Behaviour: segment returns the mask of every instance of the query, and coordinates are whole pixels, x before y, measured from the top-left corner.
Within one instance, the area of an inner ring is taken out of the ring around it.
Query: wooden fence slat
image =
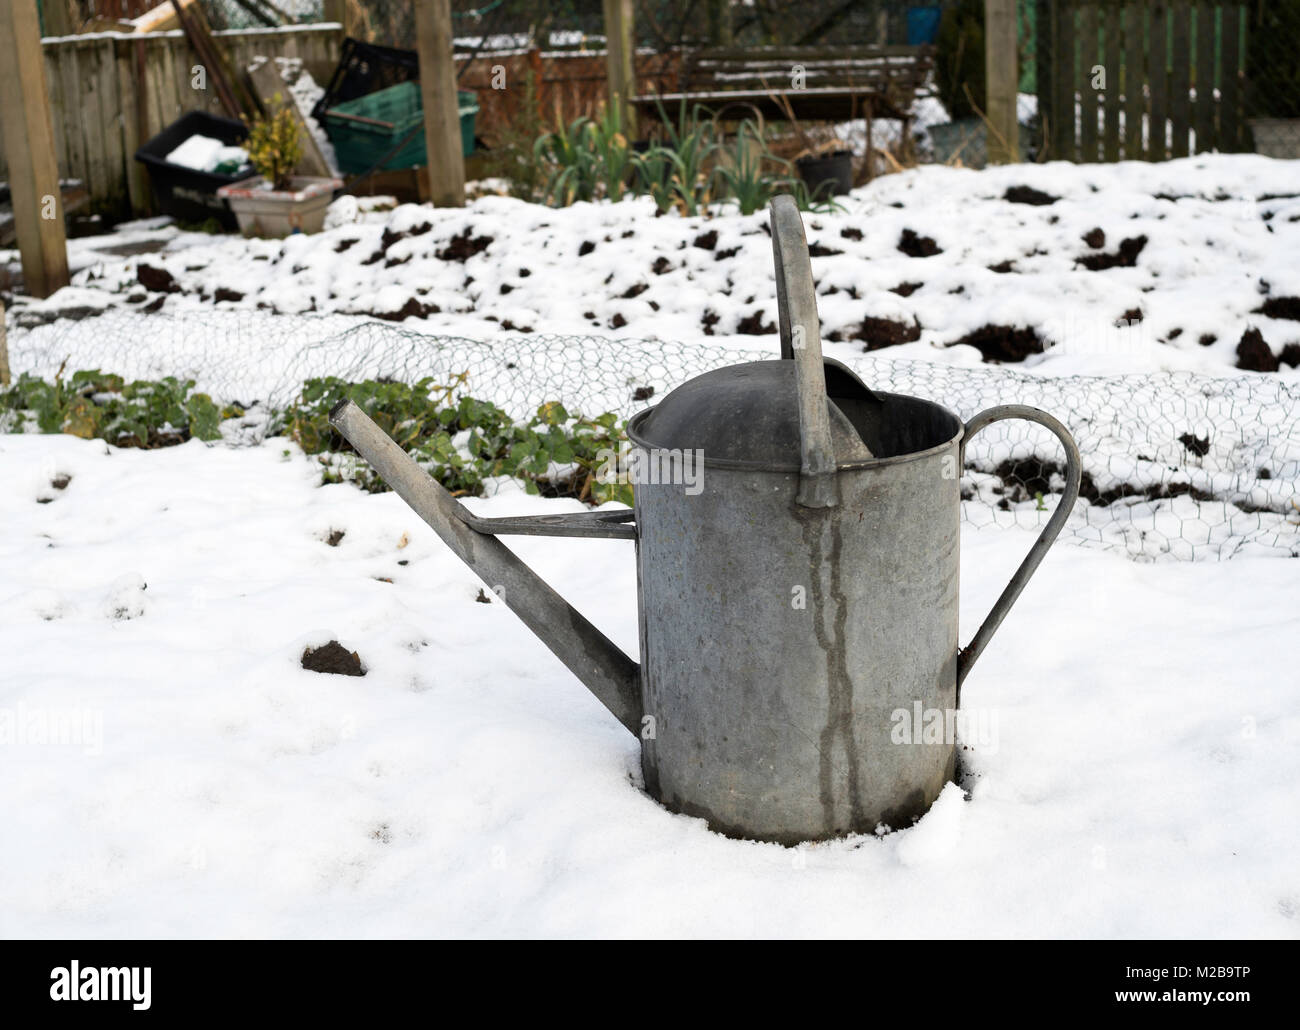
[[[1120,7],[1113,2],[1105,7],[1104,29],[1105,35],[1104,43],[1106,82],[1104,98],[1104,117],[1103,134],[1104,156],[1107,163],[1120,160],[1120,120],[1122,81],[1122,63]]]
[[[53,127],[56,134],[62,133],[65,138],[67,163],[63,171],[64,176],[85,180],[87,176],[84,139],[81,127],[80,93],[74,41],[63,45],[59,56],[60,100],[62,129],[58,126]]]
[[[1099,91],[1093,87],[1093,68],[1100,63],[1098,9],[1096,3],[1088,3],[1081,7],[1079,19],[1080,51],[1081,137],[1081,160],[1085,162],[1097,162],[1099,158],[1098,141]]]
[[[45,48],[46,77],[50,100],[51,121],[56,153],[56,162],[61,176],[68,177],[70,163],[64,129],[64,106],[62,96],[62,81],[61,70],[57,58],[49,48]],[[4,169],[6,180],[9,172],[6,162]]]
[[[1215,64],[1215,9],[1207,0],[1201,0],[1196,9],[1195,106],[1196,149],[1198,153],[1213,150],[1217,145],[1215,126],[1215,105],[1214,88],[1216,83]]]
[[[1161,161],[1165,159],[1167,152],[1166,140],[1168,113],[1167,62],[1168,9],[1166,4],[1157,2],[1151,6],[1147,74],[1150,97],[1149,129],[1147,147],[1148,160]]]
[[[1056,26],[1056,54],[1054,62],[1054,75],[1057,97],[1055,107],[1057,128],[1054,137],[1056,142],[1052,156],[1057,159],[1077,160],[1076,135],[1075,94],[1078,79],[1078,67],[1076,61],[1075,10],[1071,7],[1058,6]]]
[[[118,93],[123,123],[123,144],[128,205],[133,214],[143,214],[152,210],[152,201],[147,173],[143,166],[134,159],[134,154],[145,141],[140,120],[141,98],[134,73],[136,49],[142,42],[119,39],[114,41],[118,81]]]
[[[1189,150],[1190,111],[1189,105],[1191,37],[1190,28],[1190,10],[1187,0],[1173,0],[1170,9],[1172,28],[1170,48],[1171,59],[1171,73],[1169,78],[1170,108],[1173,135],[1170,156],[1175,158],[1188,156]]]
[[[96,88],[99,119],[103,129],[105,186],[99,203],[106,212],[115,215],[125,214],[126,201],[123,128],[124,117],[117,87],[117,72],[112,39],[107,38],[96,39],[93,49],[97,66]]]
[[[99,110],[99,73],[97,63],[97,48],[93,42],[87,44],[79,42],[75,50],[78,69],[79,93],[78,102],[85,143],[87,172],[85,184],[92,200],[107,195],[106,143],[104,126]]]
[[[1124,151],[1124,160],[1141,160],[1145,155],[1143,124],[1146,111],[1145,87],[1147,78],[1145,52],[1145,7],[1127,3],[1123,11],[1124,55],[1124,110],[1125,114]]]
[[[1242,92],[1238,86],[1242,67],[1241,42],[1241,21],[1243,10],[1237,3],[1228,3],[1221,7],[1221,68],[1220,81],[1222,96],[1219,108],[1219,148],[1226,152],[1237,152],[1243,148],[1240,106]]]

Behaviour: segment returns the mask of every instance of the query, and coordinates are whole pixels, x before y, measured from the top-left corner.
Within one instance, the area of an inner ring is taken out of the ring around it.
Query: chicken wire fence
[[[1034,375],[999,366],[960,367],[863,355],[847,363],[873,388],[936,400],[967,420],[986,407],[1017,402],[1042,408],[1065,422],[1079,445],[1084,472],[1080,499],[1063,536],[1080,544],[1122,551],[1138,559],[1221,559],[1248,554],[1300,557],[1300,384],[1269,375],[1214,377],[1178,372],[1099,377]],[[727,364],[774,357],[772,348],[736,349],[658,340],[515,334],[488,341],[425,335],[396,325],[340,316],[276,318],[254,311],[210,312],[198,328],[192,319],[114,311],[82,323],[60,322],[10,334],[12,369],[52,378],[61,369],[97,368],[133,378],[186,377],[222,402],[239,402],[249,413],[230,434],[233,442],[261,443],[274,412],[292,403],[309,377],[334,376],[350,381],[385,378],[412,384],[425,376],[446,384],[465,374],[460,392],[497,405],[521,420],[550,400],[589,417],[611,411],[625,419],[695,375]],[[1045,428],[1021,420],[990,425],[969,443],[962,483],[963,517],[971,526],[1039,526],[1047,518],[1064,488],[1062,448]]]

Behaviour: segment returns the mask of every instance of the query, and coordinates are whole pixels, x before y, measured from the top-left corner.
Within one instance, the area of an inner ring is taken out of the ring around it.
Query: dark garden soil
[[[357,652],[349,652],[335,639],[325,645],[314,649],[309,647],[304,650],[301,660],[301,667],[313,672],[356,676],[364,676],[366,672]]]

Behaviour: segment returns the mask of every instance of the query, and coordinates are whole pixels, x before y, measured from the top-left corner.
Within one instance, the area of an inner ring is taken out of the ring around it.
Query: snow
[[[853,191],[842,212],[807,215],[827,353],[853,364],[871,384],[936,398],[968,416],[992,403],[1034,403],[1069,422],[1095,484],[1179,485],[1176,495],[1106,507],[1082,504],[963,686],[962,775],[914,827],[790,849],[727,839],[658,806],[642,789],[637,744],[501,603],[478,603],[480,583],[396,496],[320,484],[320,464],[280,438],[265,438],[265,406],[224,427],[226,441],[141,452],[63,436],[0,433],[0,649],[0,800],[11,826],[0,838],[0,877],[11,889],[0,932],[12,937],[841,936],[916,937],[1297,937],[1300,720],[1295,713],[1295,565],[1256,555],[1294,552],[1300,465],[1300,372],[1240,373],[1236,345],[1254,327],[1275,355],[1300,339],[1300,323],[1261,312],[1264,300],[1299,296],[1297,164],[1237,154],[1151,164],[912,169]],[[7,313],[13,374],[95,366],[132,376],[191,375],[222,400],[282,400],[307,376],[470,372],[473,389],[519,412],[558,395],[586,413],[636,410],[635,389],[665,390],[702,369],[776,351],[776,311],[766,216],[657,217],[644,200],[552,210],[488,195],[452,211],[347,196],[332,206],[325,233],[267,242],[184,232],[157,218],[69,244],[74,284],[42,302],[17,296]],[[1056,497],[999,506],[992,467],[1057,445],[998,424],[973,441],[962,528],[961,639],[967,642],[1024,556]],[[634,549],[622,541],[514,537],[508,545],[629,654],[638,653]],[[1013,367],[990,365],[964,337],[988,323],[1035,328],[1049,346]],[[510,482],[468,506],[487,516],[577,512],[577,501],[531,498]],[[302,650],[334,639],[361,655],[364,678],[303,671]],[[919,340],[867,353],[853,335],[866,316],[920,324]],[[1142,235],[1149,240],[1132,266],[1090,271],[1076,260]],[[942,253],[918,259],[897,249],[904,229],[933,238]],[[1040,208],[1004,200],[1010,186],[1029,186],[1060,198]],[[168,271],[179,290],[152,294],[138,282],[141,266]],[[376,325],[415,300],[428,314]],[[491,240],[461,261],[448,252],[484,236]],[[1207,439],[1194,455],[1178,435]]]
[[[886,359],[922,359],[970,366],[982,361],[978,350],[957,342],[989,322],[1036,329],[1047,350],[1024,361],[1025,369],[1056,375],[1184,369],[1217,374],[1234,368],[1243,332],[1256,327],[1275,356],[1300,340],[1300,324],[1260,313],[1266,298],[1300,295],[1300,268],[1293,259],[1300,227],[1296,163],[1245,155],[1210,155],[1159,164],[1019,165],[982,171],[930,166],[880,178],[843,199],[844,211],[808,217],[808,239],[830,252],[812,259],[823,329],[830,338],[854,335],[864,316],[920,324],[920,339],[880,352]],[[655,218],[647,197],[554,210],[501,196],[482,196],[462,210],[406,205],[387,211],[364,211],[352,197],[336,202],[325,233],[275,242],[196,234],[167,237],[162,254],[102,256],[76,273],[73,286],[108,292],[117,306],[138,291],[137,268],[143,264],[167,269],[181,288],[163,300],[163,312],[212,312],[218,288],[241,299],[215,302],[219,308],[389,316],[415,301],[428,315],[404,320],[422,332],[488,338],[511,326],[524,331],[703,341],[742,347],[774,345],[740,330],[766,330],[777,322],[765,214]],[[1090,271],[1078,259],[1116,252],[1122,240],[1148,239],[1132,266]],[[464,261],[439,258],[455,237],[466,232],[491,242]],[[907,229],[934,240],[941,254],[911,258],[897,248]],[[1003,195],[1014,186],[1029,186],[1060,199],[1043,207],[1007,202]],[[861,353],[860,343],[830,342],[827,351],[838,358]],[[1081,237],[1101,228],[1105,245],[1093,249]],[[921,284],[907,297],[893,291],[904,284]],[[716,231],[712,249],[696,241]]]
[[[172,164],[195,170],[210,172],[215,171],[220,165],[230,162],[238,162],[237,168],[248,164],[248,153],[244,148],[225,144],[221,140],[195,133],[167,154],[164,160]]]
[[[318,467],[293,449],[186,445],[156,452],[124,451],[68,437],[0,436],[0,460],[13,487],[0,496],[0,637],[8,660],[0,678],[1,803],[11,828],[0,840],[0,874],[11,888],[0,931],[11,937],[726,935],[1295,937],[1300,891],[1294,860],[1300,727],[1294,708],[1294,568],[1279,560],[1146,566],[1081,548],[1055,548],[967,681],[962,705],[994,730],[963,752],[969,773],[912,829],[790,849],[727,839],[661,808],[641,790],[637,744],[502,605],[475,602],[480,584],[395,495],[365,495],[346,485],[318,487]],[[510,545],[623,648],[636,653],[634,550],[624,542],[513,538]],[[962,640],[982,618],[1031,541],[1027,531],[963,532]],[[362,678],[316,675],[298,667],[302,650],[335,638],[359,653],[368,672]],[[493,515],[577,510],[514,492],[471,504]],[[56,472],[72,476],[62,492],[48,486]]]

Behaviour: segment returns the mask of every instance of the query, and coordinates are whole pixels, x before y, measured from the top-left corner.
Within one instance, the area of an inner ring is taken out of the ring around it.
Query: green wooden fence
[[[1050,158],[1078,161],[1159,160],[1213,150],[1234,151],[1249,149],[1249,130],[1244,116],[1246,3],[1185,0],[1045,0],[1038,6],[1037,81],[1045,144]]]

